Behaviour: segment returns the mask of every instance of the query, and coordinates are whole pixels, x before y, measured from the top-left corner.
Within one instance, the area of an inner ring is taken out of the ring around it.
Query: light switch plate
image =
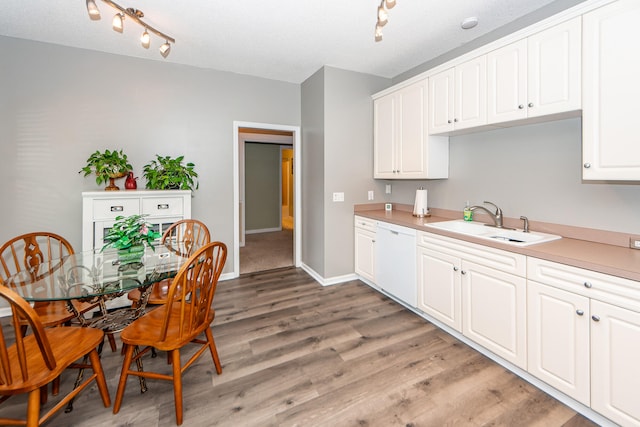
[[[333,195],[333,201],[336,202],[343,202],[344,200],[344,192],[334,192]]]
[[[373,190],[369,190],[368,193],[368,200],[370,201],[374,200],[374,192]]]

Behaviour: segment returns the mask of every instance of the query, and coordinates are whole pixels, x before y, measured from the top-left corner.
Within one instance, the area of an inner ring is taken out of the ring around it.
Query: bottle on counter
[[[472,221],[473,219],[473,212],[470,208],[470,206],[469,201],[466,201],[465,207],[463,211],[463,219],[466,221]]]

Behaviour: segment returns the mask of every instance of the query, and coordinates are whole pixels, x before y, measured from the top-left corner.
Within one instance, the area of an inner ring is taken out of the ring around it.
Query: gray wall
[[[185,160],[194,162],[200,177],[200,189],[196,191],[192,203],[192,215],[202,220],[210,227],[215,238],[229,244],[230,253],[225,271],[230,271],[233,264],[233,188],[232,157],[234,120],[291,125],[300,125],[300,85],[223,72],[139,59],[4,37],[0,37],[0,51],[3,55],[0,74],[0,198],[3,204],[0,225],[0,242],[22,233],[37,230],[50,230],[66,236],[76,249],[81,247],[81,191],[99,189],[92,177],[83,178],[78,172],[92,151],[123,148],[132,162],[136,176],[141,176],[143,166],[156,155],[185,155]],[[144,180],[139,178],[139,188],[144,188]]]
[[[280,201],[281,185],[280,167],[281,163],[280,146],[275,144],[253,143],[245,143],[245,200],[246,206],[245,211],[246,231],[280,228],[281,205]]]
[[[611,183],[581,181],[581,118],[570,119],[483,132],[450,138],[450,175],[448,180],[420,181],[384,181],[392,184],[393,192],[387,200],[399,203],[414,204],[416,187],[423,186],[428,190],[429,207],[462,210],[467,199],[473,204],[481,204],[485,199],[494,202],[503,209],[505,216],[519,218],[522,214],[532,220],[629,233],[640,234],[640,222],[637,217],[640,210],[640,183]]]
[[[324,238],[325,234],[324,213],[325,200],[324,195],[325,158],[324,153],[324,69],[320,69],[305,81],[301,86],[302,157],[302,174],[301,178],[302,184],[301,196],[302,214],[302,245],[301,256],[303,262],[321,276],[325,277],[325,243]]]

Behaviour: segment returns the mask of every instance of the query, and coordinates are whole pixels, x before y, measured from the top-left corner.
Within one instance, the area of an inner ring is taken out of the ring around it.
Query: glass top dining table
[[[37,267],[25,270],[6,279],[5,285],[15,291],[26,300],[31,302],[63,300],[89,300],[123,294],[131,290],[148,286],[164,279],[173,277],[188,260],[186,255],[181,255],[175,244],[170,248],[162,244],[146,248],[141,261],[125,264],[119,260],[117,249],[110,249],[81,252],[40,263]]]

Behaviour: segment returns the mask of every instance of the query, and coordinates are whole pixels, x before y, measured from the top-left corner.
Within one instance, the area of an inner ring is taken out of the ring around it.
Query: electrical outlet
[[[385,193],[387,194],[391,194],[392,190],[391,189],[391,184],[386,184],[385,189]]]
[[[343,202],[344,200],[344,193],[342,192],[334,192],[333,195],[333,201],[336,202]]]
[[[631,237],[629,241],[629,247],[633,249],[640,249],[640,238],[635,238]]]
[[[373,190],[369,190],[368,193],[368,200],[370,201],[374,200],[374,192]]]

